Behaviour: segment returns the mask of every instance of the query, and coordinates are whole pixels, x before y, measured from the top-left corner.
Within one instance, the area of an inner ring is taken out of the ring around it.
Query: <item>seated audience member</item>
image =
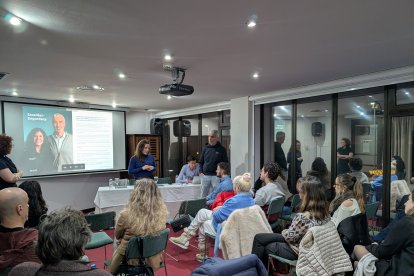
[[[250,173],[246,173],[242,175],[235,177],[233,181],[233,188],[236,195],[225,202],[221,207],[217,208],[213,211],[206,209],[199,210],[193,221],[191,223],[189,227],[184,229],[184,232],[178,237],[171,237],[169,240],[176,245],[187,250],[190,238],[195,235],[198,229],[198,246],[199,252],[196,256],[196,259],[200,261],[204,260],[205,256],[205,249],[206,245],[205,240],[205,232],[217,235],[217,240],[219,237],[219,232],[221,229],[221,223],[227,219],[231,214],[235,210],[252,206],[255,204],[251,194],[250,193],[251,186],[250,179]]]
[[[299,244],[309,228],[319,225],[323,225],[330,220],[328,209],[328,203],[326,200],[325,189],[318,178],[311,176],[306,176],[298,179],[297,188],[301,200],[300,213],[297,213],[288,229],[283,230],[281,234],[275,233],[269,233],[257,234],[254,239],[253,244],[252,253],[257,255],[262,261],[266,268],[267,267],[269,254],[274,254],[286,259],[295,260],[298,258]]]
[[[351,158],[349,161],[350,170],[349,174],[352,176],[357,178],[361,184],[364,183],[369,183],[369,181],[368,177],[365,173],[361,172],[363,166],[363,162],[361,158]]]
[[[29,196],[29,215],[28,219],[25,224],[26,228],[34,227],[38,227],[40,223],[40,218],[47,213],[48,209],[46,205],[45,201],[42,195],[42,191],[39,182],[35,181],[26,181],[19,185],[19,188],[23,189]]]
[[[176,181],[178,183],[192,183],[194,176],[199,176],[199,171],[200,169],[199,164],[196,163],[196,159],[195,157],[191,155],[187,157],[187,164],[183,165],[183,166]]]
[[[262,168],[260,176],[260,180],[263,181],[264,185],[262,188],[256,191],[254,200],[257,205],[261,206],[264,212],[266,213],[270,204],[271,200],[275,197],[283,196],[285,203],[290,195],[288,189],[284,190],[280,183],[276,179],[281,176],[282,172],[278,164],[274,162],[268,162]],[[278,218],[278,214],[274,214],[268,218],[270,222],[275,222]],[[284,213],[290,213],[290,208],[284,207]]]
[[[273,162],[267,162],[263,167],[261,171],[260,178],[263,182],[264,186],[256,192],[254,200],[257,205],[262,206],[267,206],[274,197],[283,196],[286,201],[286,196],[283,191],[280,185],[276,180],[279,175],[281,174],[281,170],[277,163]]]
[[[330,204],[329,211],[332,217],[332,220],[335,224],[338,228],[339,223],[346,218],[356,215],[360,213],[365,213],[365,205],[363,196],[362,185],[356,177],[353,177],[347,173],[348,174],[344,174],[338,175],[335,181],[335,191],[336,195]]]
[[[397,175],[398,180],[405,180],[406,173],[405,170],[405,164],[401,157],[396,155],[397,156],[393,156],[391,164],[391,169],[393,170],[394,168],[395,172],[396,177]]]
[[[369,200],[372,202],[378,201],[382,201],[382,197],[383,191],[382,187],[383,181],[383,176],[382,174],[377,176],[371,181],[371,190],[375,192],[374,193],[375,197],[373,197]],[[398,180],[398,179],[397,175],[396,175],[391,172],[390,175],[390,182],[392,182]],[[391,164],[391,168],[394,170],[395,169],[394,165]]]
[[[317,177],[325,188],[325,192],[327,197],[327,201],[333,197],[331,181],[331,177],[323,158],[320,157],[316,157],[314,161],[312,162],[311,166],[311,170],[307,172],[307,175],[313,176]]]
[[[36,245],[36,253],[42,262],[41,264],[30,262],[22,263],[11,270],[9,276],[30,275],[36,276],[49,275],[112,275],[101,269],[96,269],[82,263],[80,259],[84,254],[84,249],[90,238],[91,233],[86,220],[82,212],[74,209],[64,209],[52,212],[43,219],[39,227],[39,234],[38,241]]]
[[[127,204],[124,210],[121,211],[115,228],[115,236],[118,241],[118,247],[113,255],[109,269],[110,269],[111,273],[116,273],[122,261],[129,239],[134,236],[138,236],[155,235],[166,228],[166,221],[168,212],[165,204],[160,192],[155,183],[152,179],[145,178],[136,181],[136,185],[134,189],[131,193]],[[160,253],[147,259],[147,263],[155,270],[159,269],[162,258],[161,252]],[[128,263],[132,265],[137,265],[139,260],[129,260]]]
[[[372,240],[376,242],[382,242],[386,237],[390,231],[396,224],[399,220],[406,216],[405,209],[405,204],[409,199],[409,195],[405,195],[399,200],[397,200],[396,209],[396,214],[395,219],[392,219],[392,221],[376,235],[372,237]]]
[[[390,231],[383,242],[380,244],[373,244],[366,246],[356,245],[354,248],[354,256],[359,261],[357,270],[363,270],[363,267],[366,266],[366,261],[375,259],[376,275],[380,276],[385,275],[394,275],[403,276],[414,275],[414,197],[413,199],[414,193],[411,193],[408,200],[405,204],[405,212],[406,216],[399,220]],[[361,271],[360,275],[366,275]]]
[[[209,207],[209,209],[214,211],[217,207],[222,206],[225,202],[226,200],[234,196],[235,194],[233,190],[228,192],[223,192],[219,193],[214,201]]]
[[[220,192],[227,191],[232,191],[233,189],[233,185],[231,179],[229,175],[230,171],[230,168],[229,163],[225,162],[221,162],[217,164],[216,175],[220,180],[219,179],[219,184],[215,187],[214,188],[213,192],[211,193],[207,196],[207,205],[211,205],[214,201],[216,197]]]
[[[275,178],[275,183],[277,182],[285,195],[285,200],[288,201],[292,196],[287,185],[286,179],[285,178],[283,169],[278,163],[274,162],[280,169],[280,173],[276,179]],[[256,194],[256,192],[266,185],[261,179],[260,174],[258,178],[255,182],[252,190],[254,195]],[[261,171],[260,169],[260,173],[261,175]]]
[[[0,190],[0,270],[10,267],[16,266],[17,264],[28,261],[40,262],[35,253],[35,241],[37,240],[38,232],[36,229],[25,229],[24,225],[28,217],[29,209],[29,199],[27,193],[21,189],[12,187]]]

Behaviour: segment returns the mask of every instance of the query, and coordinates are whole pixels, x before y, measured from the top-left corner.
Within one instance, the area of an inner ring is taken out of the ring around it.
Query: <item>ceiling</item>
[[[1,14],[11,13],[23,19],[23,24],[16,29],[4,20],[0,21],[0,72],[11,73],[0,81],[0,95],[9,95],[15,90],[20,97],[57,100],[68,100],[71,95],[78,102],[105,105],[115,104],[135,110],[160,111],[178,109],[229,100],[235,98],[335,80],[414,64],[414,1],[369,0],[365,1],[277,1],[273,0],[253,1],[241,0],[213,1],[195,1],[73,0],[0,0]],[[167,51],[173,55],[173,65],[188,68],[184,83],[193,85],[196,89],[193,95],[169,100],[158,92],[159,86],[171,82],[170,73],[163,70],[163,56]],[[95,84],[105,87],[104,92],[76,90],[78,86]],[[258,19],[256,28],[250,29],[245,24],[252,15],[256,15]],[[128,77],[122,81],[116,76],[121,71]],[[259,73],[259,79],[251,78],[254,71]]]

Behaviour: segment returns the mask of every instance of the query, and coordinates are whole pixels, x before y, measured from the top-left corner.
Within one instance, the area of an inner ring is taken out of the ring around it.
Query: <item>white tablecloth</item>
[[[169,212],[169,219],[172,219],[178,212],[181,202],[188,200],[196,199],[200,198],[201,192],[201,185],[183,184],[185,185],[177,184],[158,186],[159,189]],[[126,188],[117,189],[108,187],[99,187],[94,200],[95,208],[95,212],[98,213],[110,211],[116,211],[118,213],[126,204],[129,198],[129,195],[133,188],[133,186],[129,186]]]

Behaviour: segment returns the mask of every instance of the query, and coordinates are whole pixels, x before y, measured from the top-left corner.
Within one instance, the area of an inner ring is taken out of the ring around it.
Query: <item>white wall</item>
[[[245,172],[251,172],[252,167],[250,164],[249,149],[251,145],[251,135],[249,135],[249,132],[252,128],[252,104],[247,97],[244,97],[231,100],[231,128],[230,132],[231,138],[231,173],[232,177],[239,175]]]
[[[150,113],[136,112],[127,112],[126,115],[126,134],[150,134],[150,120],[152,117]]]

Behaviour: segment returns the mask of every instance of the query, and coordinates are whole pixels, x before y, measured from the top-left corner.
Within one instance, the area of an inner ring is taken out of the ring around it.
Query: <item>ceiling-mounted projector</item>
[[[176,67],[172,67],[172,68],[167,70],[171,70],[172,78],[173,78],[173,82],[172,84],[168,84],[162,85],[159,89],[159,93],[161,94],[175,96],[184,96],[191,95],[194,91],[194,87],[189,85],[186,85],[182,84],[182,83],[185,77],[185,69]],[[181,74],[181,79],[179,83],[178,84],[178,80],[180,77],[180,72]]]
[[[162,94],[174,96],[182,96],[191,95],[194,91],[194,90],[193,86],[180,84],[168,84],[161,86],[159,89],[159,93]]]

